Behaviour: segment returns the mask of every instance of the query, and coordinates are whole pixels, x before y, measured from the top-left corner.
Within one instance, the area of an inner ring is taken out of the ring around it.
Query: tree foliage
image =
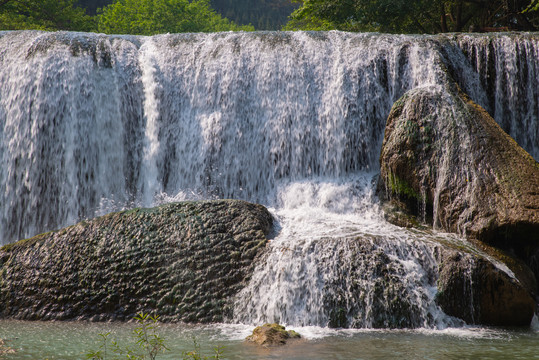
[[[75,0],[0,0],[0,29],[5,30],[37,29],[48,30],[92,31],[96,29],[96,24],[94,19],[86,14],[84,9],[75,6]]]
[[[300,5],[290,0],[210,0],[211,7],[222,16],[240,25],[253,25],[256,30],[279,30],[288,20],[288,16]],[[96,16],[97,10],[113,3],[115,0],[77,0],[76,4],[81,7],[85,8],[88,14]]]
[[[526,10],[526,12],[535,11],[539,11],[539,0],[531,0],[531,2]]]
[[[471,28],[483,29],[500,28],[519,30],[536,30],[539,24],[537,12],[532,10],[539,5],[539,0],[519,0],[304,0],[302,6],[292,14],[285,29],[322,30],[336,29],[351,31],[377,31],[397,33],[430,33],[467,31]],[[524,12],[528,7],[533,11]]]
[[[112,4],[102,9],[98,17],[98,30],[105,33],[149,35],[164,33],[197,32],[207,32],[248,30],[254,30],[253,26],[239,26],[216,13],[209,5],[209,0],[195,0],[191,1],[185,0],[117,0]]]

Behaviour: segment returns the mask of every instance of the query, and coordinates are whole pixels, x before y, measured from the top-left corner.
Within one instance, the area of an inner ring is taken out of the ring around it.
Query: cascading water
[[[499,34],[486,36],[467,34],[456,37],[452,40],[467,58],[472,68],[477,75],[468,77],[464,71],[457,75],[457,81],[467,89],[475,101],[486,109],[507,133],[513,137],[522,147],[536,159],[539,159],[539,87],[539,42],[537,33]]]
[[[516,138],[534,157],[539,158],[537,90],[532,81],[539,75],[538,35],[516,38],[520,52],[506,55],[509,37],[469,36],[438,37],[340,33],[233,33],[162,35],[153,37],[113,36],[76,33],[0,32],[0,155],[2,162],[0,181],[4,190],[0,196],[0,243],[8,243],[114,210],[184,199],[239,198],[271,206],[281,228],[247,288],[238,296],[234,320],[240,322],[280,321],[291,324],[364,327],[441,326],[452,321],[440,313],[433,301],[437,272],[429,237],[401,230],[384,222],[373,193],[385,120],[393,103],[408,90],[421,86],[442,84],[448,73],[454,75],[462,88],[518,136],[520,129],[530,130]],[[491,97],[490,67],[484,71],[481,58],[488,48],[488,59],[516,56],[516,60],[495,63],[498,84],[494,101]],[[521,74],[515,68],[526,66],[526,82],[519,82]],[[510,101],[518,91],[528,101]]]
[[[299,326],[318,326],[368,328],[392,328],[441,327],[460,324],[458,320],[450,318],[441,312],[434,302],[438,264],[435,258],[435,252],[438,244],[429,235],[401,229],[385,222],[374,198],[372,183],[373,174],[356,175],[355,180],[339,184],[319,182],[295,183],[281,189],[279,209],[274,211],[282,226],[279,235],[271,241],[268,253],[254,273],[249,285],[237,297],[234,322],[253,324],[277,322]]]

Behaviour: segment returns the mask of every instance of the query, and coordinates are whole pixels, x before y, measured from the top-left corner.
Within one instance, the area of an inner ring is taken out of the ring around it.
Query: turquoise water
[[[462,328],[439,330],[334,330],[312,327],[294,329],[303,334],[304,338],[279,348],[265,349],[248,343],[243,340],[252,330],[252,326],[234,325],[190,326],[175,324],[162,324],[158,330],[170,348],[170,352],[157,357],[161,359],[180,359],[183,351],[193,350],[193,337],[199,342],[205,355],[212,355],[212,347],[224,346],[223,354],[226,359],[401,359],[539,359],[539,329]],[[108,332],[123,344],[128,343],[135,325],[115,323],[0,321],[0,338],[6,339],[6,344],[18,351],[14,354],[6,356],[5,359],[84,359],[87,352],[99,349],[99,334]]]

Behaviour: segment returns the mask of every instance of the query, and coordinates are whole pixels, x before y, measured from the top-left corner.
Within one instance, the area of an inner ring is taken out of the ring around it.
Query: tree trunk
[[[440,4],[441,16],[441,21],[440,23],[442,32],[444,33],[448,32],[447,21],[446,16],[446,12],[445,5],[443,2]]]

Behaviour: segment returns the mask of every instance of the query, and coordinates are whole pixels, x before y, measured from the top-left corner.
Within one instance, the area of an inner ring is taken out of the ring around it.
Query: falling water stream
[[[444,328],[463,324],[443,314],[435,304],[437,266],[434,256],[436,237],[460,242],[457,236],[404,230],[385,222],[375,195],[378,161],[387,116],[393,103],[411,88],[440,85],[450,76],[535,158],[539,159],[539,34],[415,36],[329,32],[282,32],[161,35],[152,37],[116,36],[80,33],[0,32],[0,185],[0,245],[120,209],[191,199],[239,198],[269,206],[278,223],[264,259],[258,265],[249,285],[239,294],[231,322],[250,324],[272,321],[298,326],[373,328],[386,327]]]

